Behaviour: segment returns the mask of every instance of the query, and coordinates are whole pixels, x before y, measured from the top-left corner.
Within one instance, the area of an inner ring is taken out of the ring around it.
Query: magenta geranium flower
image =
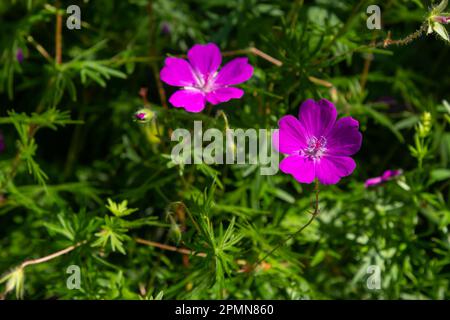
[[[220,50],[215,44],[211,43],[203,45],[196,44],[188,52],[187,56],[188,60],[179,58],[171,57],[165,59],[165,65],[159,74],[162,81],[172,86],[182,87],[170,97],[169,101],[173,106],[185,109],[190,112],[201,112],[205,107],[207,101],[214,105],[228,101],[232,99],[238,99],[243,96],[244,90],[232,86],[245,82],[252,77],[253,72],[253,68],[248,62],[248,58],[236,58],[229,62],[222,68],[218,70],[222,61]]]
[[[387,181],[391,180],[396,177],[402,174],[402,170],[386,170],[381,176],[367,179],[364,184],[366,188],[378,185]]]
[[[343,177],[350,175],[354,170],[356,166],[355,162],[350,156],[355,154],[360,149],[362,141],[362,134],[358,131],[359,125],[358,121],[350,117],[344,117],[336,121],[337,113],[335,106],[329,101],[324,99],[316,102],[310,98],[301,105],[298,118],[288,115],[281,118],[279,122],[279,127],[274,136],[274,144],[278,151],[287,155],[280,163],[280,168],[282,172],[293,175],[296,180],[302,183],[311,183],[317,178],[321,184],[336,184]]]

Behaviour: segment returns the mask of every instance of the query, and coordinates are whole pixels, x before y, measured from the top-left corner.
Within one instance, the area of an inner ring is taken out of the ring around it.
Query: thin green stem
[[[295,232],[290,235],[272,249],[264,256],[255,263],[253,265],[252,270],[254,270],[257,266],[274,253],[278,249],[286,244],[286,242],[295,237],[298,235],[312,223],[318,214],[319,212],[319,182],[316,178],[315,183],[315,195],[314,212],[313,212],[311,217],[308,222]]]

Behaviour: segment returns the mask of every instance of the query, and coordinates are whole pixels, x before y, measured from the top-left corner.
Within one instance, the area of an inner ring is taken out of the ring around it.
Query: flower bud
[[[436,22],[443,24],[449,24],[450,22],[450,17],[442,16],[434,16],[433,19]]]
[[[155,116],[154,112],[147,108],[143,108],[134,113],[134,120],[141,123],[146,123],[152,120]]]
[[[17,61],[21,64],[23,62],[24,58],[24,54],[22,49],[20,48],[18,48],[16,52],[16,57]]]
[[[428,136],[431,131],[432,123],[432,117],[430,113],[428,112],[424,112],[421,117],[420,124],[419,122],[418,128],[418,132],[419,136],[423,138],[427,136]]]

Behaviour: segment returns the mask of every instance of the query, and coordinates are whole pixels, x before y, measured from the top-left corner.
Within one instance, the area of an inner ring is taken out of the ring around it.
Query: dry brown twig
[[[49,261],[66,254],[86,243],[88,241],[83,241],[68,247],[62,250],[58,251],[54,253],[40,258],[27,260],[22,263],[19,267],[19,268],[23,269],[27,267],[28,266],[43,263]]]
[[[161,249],[170,251],[180,253],[184,255],[189,255],[203,257],[207,257],[206,253],[200,252],[196,252],[188,249],[182,248],[180,248],[173,246],[152,241],[147,240],[140,238],[135,238],[135,241],[138,243],[153,247],[159,248]]]

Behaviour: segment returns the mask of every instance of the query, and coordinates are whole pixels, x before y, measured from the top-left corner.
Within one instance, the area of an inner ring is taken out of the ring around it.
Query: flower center
[[[196,82],[195,88],[205,93],[208,93],[215,90],[215,80],[218,73],[219,72],[216,72],[212,74],[207,74],[203,75],[199,72],[194,72],[196,80],[197,84]]]
[[[318,138],[317,137],[313,137],[308,140],[308,146],[303,149],[299,150],[299,154],[311,160],[319,160],[325,153],[327,149],[326,148],[327,141],[325,137],[322,136]]]

